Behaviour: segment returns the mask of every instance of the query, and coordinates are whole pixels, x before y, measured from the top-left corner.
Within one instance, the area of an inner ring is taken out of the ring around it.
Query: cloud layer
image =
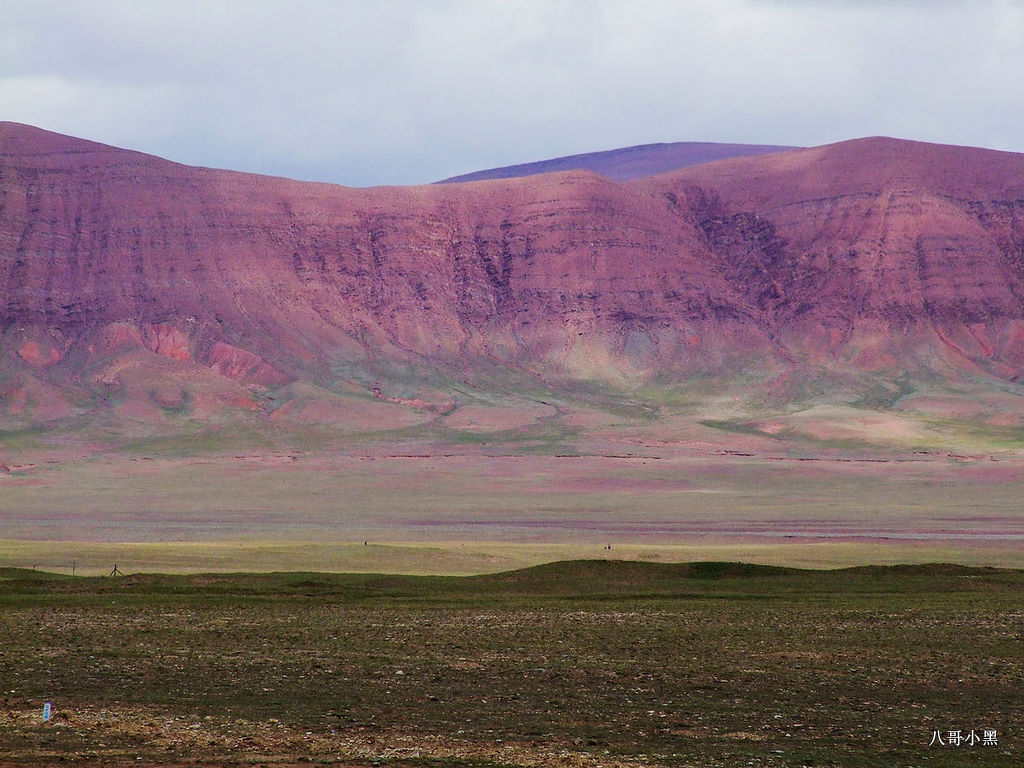
[[[629,0],[288,0],[151,0],[6,0],[0,34],[0,117],[197,164],[357,185],[424,182],[491,166],[657,141],[695,140],[810,145],[875,134],[1024,151],[1024,106],[1018,77],[1024,70],[1024,3],[1002,0],[965,2],[808,0]]]

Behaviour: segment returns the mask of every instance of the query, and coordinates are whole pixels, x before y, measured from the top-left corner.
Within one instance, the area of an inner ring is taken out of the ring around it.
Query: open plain
[[[1020,766],[1020,726],[1024,719],[1022,571],[946,566],[905,566],[806,571],[721,563],[665,564],[596,561],[551,564],[523,571],[475,577],[291,574],[174,576],[72,577],[9,569],[0,572],[0,764],[11,765],[395,766],[833,766]],[[54,706],[50,722],[40,719],[45,700]],[[960,732],[969,742],[949,743],[950,731]]]
[[[60,458],[40,441],[0,476],[0,512],[3,518],[0,565],[89,575],[107,574],[116,563],[122,572],[179,572],[259,570],[376,571],[429,574],[480,574],[563,559],[602,557],[670,562],[711,559],[812,567],[931,562],[1024,567],[1024,511],[1020,504],[1024,457],[1013,445],[996,445],[992,436],[946,437],[947,445],[908,445],[903,433],[871,432],[872,443],[810,441],[753,430],[737,431],[662,419],[577,434],[548,422],[539,435],[533,425],[476,435],[474,441],[370,437],[343,446],[292,442],[289,433],[267,434],[224,448],[207,434],[188,442],[177,436],[127,449]],[[884,412],[864,412],[864,420],[892,418]]]

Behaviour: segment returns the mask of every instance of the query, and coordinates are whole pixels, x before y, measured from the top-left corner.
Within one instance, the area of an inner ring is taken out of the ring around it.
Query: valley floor
[[[572,433],[569,414],[491,435],[418,427],[399,435],[205,430],[109,447],[93,442],[97,432],[5,433],[0,476],[0,765],[292,766],[309,762],[347,766],[722,766],[886,768],[893,766],[1020,766],[1019,734],[1024,718],[1023,576],[1024,560],[1024,457],[1018,426],[982,435],[943,423],[918,436],[846,411],[791,418],[789,423],[604,416]],[[53,703],[53,719],[42,723],[43,703]]]
[[[123,573],[294,570],[472,574],[498,571],[557,560],[593,557],[671,562],[713,559],[811,567],[928,562],[1024,567],[1024,457],[1013,452],[968,455],[946,452],[858,450],[801,452],[798,447],[735,443],[727,450],[721,446],[617,445],[616,450],[568,455],[490,453],[478,448],[362,448],[357,452],[249,450],[243,453],[194,455],[155,454],[87,456],[76,459],[36,456],[0,474],[0,565],[88,575],[108,574],[116,564]]]

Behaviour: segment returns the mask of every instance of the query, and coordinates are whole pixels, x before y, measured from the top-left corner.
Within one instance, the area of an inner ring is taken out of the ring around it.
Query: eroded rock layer
[[[876,138],[711,163],[622,185],[587,171],[423,187],[355,189],[193,167],[10,123],[0,123],[0,319],[8,391],[19,392],[54,386],[112,387],[120,369],[145,367],[131,355],[153,355],[180,368],[237,383],[222,398],[247,401],[246,388],[271,388],[304,378],[323,381],[384,358],[465,369],[484,359],[569,379],[619,377],[667,380],[746,369],[829,368],[897,374],[921,366],[961,369],[1013,381],[1024,373],[1024,155]],[[177,408],[174,395],[151,398],[158,408]]]

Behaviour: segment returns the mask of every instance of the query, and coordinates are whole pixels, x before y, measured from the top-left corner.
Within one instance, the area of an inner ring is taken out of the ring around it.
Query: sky
[[[813,146],[872,134],[1024,152],[1024,0],[330,0],[0,0],[0,118],[159,155],[179,162],[357,186],[423,183],[484,168],[653,142],[712,141]]]

